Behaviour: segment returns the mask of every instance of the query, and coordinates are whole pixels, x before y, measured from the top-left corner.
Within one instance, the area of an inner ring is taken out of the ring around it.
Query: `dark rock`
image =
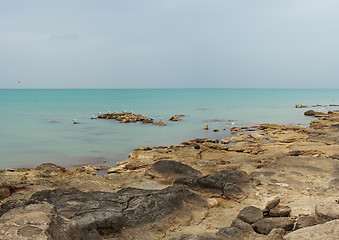
[[[143,224],[158,221],[176,212],[185,210],[188,204],[203,207],[207,206],[205,201],[193,193],[181,188],[171,187],[163,190],[146,190],[127,188],[116,193],[100,192],[82,192],[63,190],[47,190],[36,193],[31,197],[31,201],[47,202],[53,205],[58,216],[71,222],[71,226],[79,228],[86,236],[90,233],[94,236],[114,233],[126,228],[139,226]],[[59,234],[60,230],[53,230],[53,234]],[[63,238],[54,238],[57,239],[65,239]],[[70,223],[67,224],[69,228]]]
[[[207,175],[198,179],[199,186],[203,188],[218,189],[222,190],[226,183],[227,183],[224,178],[224,175],[220,174],[211,174]]]
[[[296,225],[296,227],[294,228],[298,229],[302,228],[316,225],[316,220],[314,216],[306,215],[300,215],[297,220]]]
[[[314,116],[318,113],[312,110],[310,110],[303,113],[305,114],[303,115],[308,116]]]
[[[237,217],[238,218],[247,223],[252,224],[262,219],[263,218],[263,214],[262,210],[256,207],[252,206],[248,206],[246,207],[240,211]]]
[[[294,220],[290,218],[284,217],[277,217],[275,218],[265,218],[258,221],[252,225],[253,228],[256,232],[267,235],[271,232],[272,229],[277,228],[282,228],[287,231],[292,230],[294,226]]]
[[[244,197],[244,193],[240,187],[246,184],[250,181],[247,173],[243,171],[235,170],[223,170],[222,172],[207,175],[202,177],[189,177],[179,178],[173,182],[176,184],[179,184],[194,188],[199,187],[203,189],[210,189],[219,190],[225,197],[236,200],[242,199]]]
[[[269,216],[274,217],[285,217],[289,216],[290,212],[291,212],[291,208],[287,206],[277,206],[275,207],[269,211]]]
[[[170,160],[161,160],[151,165],[153,166],[149,169],[148,174],[156,177],[160,177],[174,180],[179,178],[194,177],[201,174],[201,172],[185,164],[178,162]]]
[[[226,227],[222,228],[218,231],[217,236],[219,236],[224,240],[253,239],[251,240],[258,239],[263,239],[259,234],[255,233],[253,229],[250,224],[244,222],[239,219],[238,219],[234,221],[230,227]]]
[[[244,191],[236,185],[232,183],[229,183],[225,185],[223,189],[223,196],[226,198],[234,200],[240,200],[244,199],[245,195]]]
[[[174,181],[174,184],[185,185],[191,188],[195,188],[199,186],[198,181],[198,177],[192,177],[188,178],[179,178]]]
[[[332,159],[336,159],[339,160],[339,155],[337,153],[336,155],[332,155],[331,157]]]

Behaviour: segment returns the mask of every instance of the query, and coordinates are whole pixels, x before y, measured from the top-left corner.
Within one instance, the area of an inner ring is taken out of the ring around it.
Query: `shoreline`
[[[131,152],[126,160],[119,162],[116,167],[106,169],[109,174],[96,175],[97,169],[89,165],[72,170],[51,164],[43,164],[33,169],[0,169],[0,198],[1,202],[0,213],[0,227],[5,226],[1,219],[20,210],[24,210],[30,206],[42,204],[45,208],[47,203],[32,203],[25,205],[16,205],[8,210],[3,207],[8,202],[28,201],[41,191],[53,191],[57,189],[70,192],[85,192],[100,191],[114,194],[120,199],[120,191],[136,196],[131,188],[140,189],[138,195],[170,191],[165,194],[183,193],[193,195],[168,212],[160,214],[161,218],[141,220],[136,224],[127,224],[115,231],[95,229],[99,235],[109,235],[111,239],[126,239],[139,233],[142,239],[186,239],[177,237],[187,234],[217,236],[223,239],[220,229],[231,225],[233,221],[244,207],[251,205],[262,209],[271,198],[279,197],[280,201],[292,209],[289,218],[296,221],[303,215],[316,216],[315,205],[338,197],[339,179],[336,174],[339,170],[339,112],[331,113],[315,113],[309,127],[269,124],[258,125],[256,131],[238,131],[222,143],[209,139],[194,139],[175,145],[158,148],[142,147]],[[77,220],[66,213],[72,209],[60,211],[49,210],[53,216],[68,216],[68,221],[73,222]],[[6,225],[6,229],[13,229],[13,234],[17,234],[20,228],[15,225]],[[173,217],[175,211],[182,211],[183,216]],[[264,239],[257,231],[254,239]],[[177,209],[182,204],[188,204],[186,209]],[[231,185],[219,182],[225,181],[231,179]],[[42,229],[40,233],[48,235],[48,231]],[[288,229],[285,234],[293,234]],[[122,218],[129,219],[128,214]],[[47,200],[48,204],[55,204]]]

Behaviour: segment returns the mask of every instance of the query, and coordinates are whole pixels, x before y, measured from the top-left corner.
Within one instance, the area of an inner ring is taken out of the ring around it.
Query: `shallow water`
[[[319,110],[320,108],[295,109],[295,104],[305,104],[310,105],[321,104],[325,105],[339,103],[339,90],[251,89],[144,89],[142,90],[0,90],[0,110],[1,114],[0,123],[0,168],[25,167],[33,167],[44,162],[51,162],[69,167],[73,164],[89,163],[108,164],[112,165],[128,157],[129,152],[138,147],[178,144],[182,141],[198,137],[219,138],[229,136],[229,130],[234,122],[236,126],[249,126],[260,123],[298,124],[307,125],[313,118],[303,116],[303,112],[309,109]],[[90,119],[91,115],[96,115],[100,112],[119,111],[124,110],[141,113],[156,120],[163,119],[168,125],[163,127],[137,123],[122,124],[114,120],[99,119],[95,120]],[[168,119],[175,114],[186,114],[182,121],[169,123]],[[221,130],[215,134],[212,130],[206,131],[202,129],[207,123],[211,129],[217,128]],[[327,107],[320,111],[328,111],[339,107]],[[71,122],[74,118],[82,124],[75,125]]]

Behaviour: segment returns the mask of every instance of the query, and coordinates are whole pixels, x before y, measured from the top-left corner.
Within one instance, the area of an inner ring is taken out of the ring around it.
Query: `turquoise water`
[[[51,162],[68,167],[74,164],[107,162],[107,164],[115,165],[117,161],[125,159],[132,150],[136,147],[178,144],[185,140],[201,137],[218,138],[229,136],[232,121],[238,126],[249,126],[260,123],[298,124],[307,125],[312,119],[303,115],[304,109],[294,109],[295,104],[305,104],[309,105],[320,104],[339,104],[339,90],[233,89],[153,89],[151,90],[0,90],[0,168],[25,167],[33,167],[44,162]],[[97,115],[98,111],[103,113],[124,110],[141,113],[156,120],[163,119],[168,125],[163,127],[137,123],[122,124],[114,120],[91,120],[90,115]],[[181,122],[167,122],[169,118],[176,114],[182,114],[186,115]],[[211,130],[205,132],[202,128],[207,124],[212,128],[228,130],[215,133]],[[81,124],[75,125],[71,122],[76,118]],[[324,111],[335,108],[327,107]]]

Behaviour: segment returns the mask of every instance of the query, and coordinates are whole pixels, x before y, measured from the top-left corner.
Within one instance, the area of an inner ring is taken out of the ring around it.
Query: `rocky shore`
[[[144,147],[134,150],[125,161],[119,162],[116,167],[100,166],[84,166],[71,170],[49,163],[43,164],[33,169],[0,169],[0,239],[139,239],[205,240],[242,239],[285,240],[314,239],[339,239],[339,112],[320,113],[312,111],[305,114],[314,119],[308,127],[268,124],[257,125],[250,128],[238,128],[230,138],[216,139],[197,139],[186,141],[178,145],[154,147]],[[108,169],[106,174],[97,176],[97,170]]]

